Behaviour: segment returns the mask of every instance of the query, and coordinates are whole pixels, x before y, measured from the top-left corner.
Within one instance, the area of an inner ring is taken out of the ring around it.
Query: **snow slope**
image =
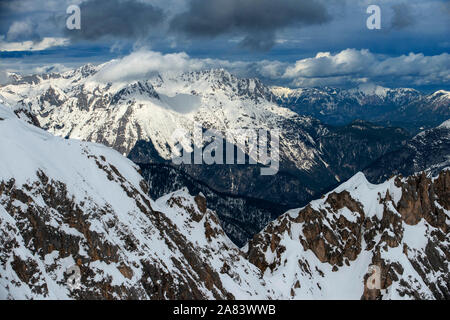
[[[3,150],[0,165],[0,299],[185,299],[266,298],[266,291],[258,269],[243,258],[241,253],[222,231],[214,213],[199,205],[203,198],[194,198],[182,191],[167,196],[156,203],[148,198],[145,184],[133,163],[115,151],[100,145],[59,138],[19,120],[5,106],[0,106],[0,149]],[[75,265],[81,269],[81,288],[72,290],[67,284],[69,278],[68,269]]]
[[[444,171],[435,179],[420,175],[409,178],[394,178],[380,185],[370,184],[361,172],[338,188],[302,209],[290,211],[272,223],[251,241],[245,249],[250,261],[256,264],[264,273],[265,278],[286,294],[290,289],[290,298],[297,299],[448,299],[450,291],[449,255],[450,251],[450,209],[448,184],[450,180],[450,171]],[[381,271],[381,290],[369,290],[366,283],[371,265],[379,266]]]

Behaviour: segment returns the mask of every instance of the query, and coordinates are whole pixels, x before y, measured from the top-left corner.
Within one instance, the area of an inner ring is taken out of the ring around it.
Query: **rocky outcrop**
[[[450,291],[449,257],[450,253],[449,224],[450,216],[448,203],[450,187],[450,171],[445,170],[436,178],[427,177],[424,173],[406,178],[397,177],[380,186],[370,185],[361,174],[352,179],[341,187],[302,209],[285,214],[250,241],[247,248],[247,258],[262,271],[274,275],[281,273],[288,279],[294,296],[305,294],[297,285],[305,281],[304,274],[312,279],[314,285],[319,285],[316,280],[325,275],[325,287],[318,291],[330,290],[329,287],[339,285],[333,279],[333,273],[341,274],[342,278],[354,283],[360,281],[362,299],[397,298],[430,299],[448,299]],[[380,283],[377,289],[367,285],[368,279],[373,279],[368,267],[376,265]],[[308,252],[312,252],[315,257],[307,259]],[[295,264],[296,259],[299,264],[295,267],[286,267]],[[329,274],[324,273],[323,268],[328,269]],[[310,264],[317,265],[313,269]]]

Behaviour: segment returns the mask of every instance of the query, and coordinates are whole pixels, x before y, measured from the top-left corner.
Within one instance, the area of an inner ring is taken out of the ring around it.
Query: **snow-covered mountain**
[[[450,183],[450,170],[445,170],[435,179],[422,174],[406,178],[395,177],[380,185],[370,184],[361,172],[333,191],[302,209],[292,210],[272,223],[245,247],[249,260],[260,268],[266,278],[279,288],[283,288],[285,295],[289,289],[291,299],[450,299],[450,239],[449,235],[450,217],[449,187]],[[379,291],[366,284],[370,275],[369,266],[378,266],[380,278]]]
[[[5,101],[6,99],[2,96],[0,94],[0,104],[2,104],[4,108],[7,106],[9,110],[13,112],[17,117],[35,126],[39,127],[40,125],[38,120],[34,113],[29,106],[23,105],[17,106],[19,105],[8,105]]]
[[[277,108],[263,98],[270,93],[259,81],[238,79],[224,70],[179,74],[175,76],[159,75],[145,81],[110,83],[102,83],[96,76],[102,66],[89,65],[60,75],[34,76],[32,81],[17,80],[14,84],[3,87],[0,90],[6,101],[13,105],[25,105],[31,107],[37,115],[43,127],[59,136],[99,142],[113,147],[120,152],[128,154],[139,140],[152,141],[160,155],[169,160],[174,146],[171,137],[175,130],[184,128],[192,131],[194,121],[198,121],[206,127],[222,131],[246,127],[275,127],[280,119],[297,117],[295,113],[287,109]],[[303,166],[311,165],[308,160]],[[309,149],[302,151],[308,153]]]
[[[335,88],[315,88],[293,89],[273,86],[272,91],[280,104],[302,115],[312,116],[326,123],[337,125],[345,124],[359,118],[368,121],[400,125],[416,133],[423,127],[432,128],[450,117],[450,92],[441,90],[429,95],[425,95],[414,89],[404,88],[391,89],[367,84],[356,88],[347,90]]]
[[[271,90],[256,79],[240,79],[223,70],[212,70],[178,74],[158,74],[144,81],[103,83],[99,74],[108,64],[97,66],[87,65],[78,69],[60,74],[22,77],[18,76],[14,83],[0,88],[0,93],[10,105],[24,106],[34,111],[43,128],[58,136],[96,142],[110,146],[124,154],[129,154],[139,140],[151,142],[161,158],[169,160],[175,143],[172,138],[173,132],[180,128],[192,132],[194,122],[201,123],[205,129],[213,128],[218,131],[227,133],[231,143],[242,142],[241,134],[237,130],[245,128],[272,129],[281,129],[280,145],[280,156],[283,161],[292,163],[298,170],[309,171],[314,167],[327,166],[327,161],[316,142],[319,135],[326,134],[330,129],[310,117],[301,116],[288,109],[279,106],[273,101],[277,99]]]
[[[448,120],[436,128],[423,131],[410,140],[407,144],[398,150],[388,153],[373,163],[367,168],[364,171],[370,181],[379,183],[395,175],[401,174],[405,176],[408,176],[421,171],[425,171],[434,173],[438,173],[444,168],[450,165],[450,120]]]
[[[269,294],[257,268],[246,260],[238,249],[223,232],[216,215],[206,208],[205,199],[201,196],[193,197],[183,190],[168,195],[154,202],[147,195],[147,186],[134,164],[116,152],[104,146],[59,138],[19,120],[9,109],[0,106],[0,147],[2,151],[0,169],[0,299],[196,299],[267,298]],[[81,279],[79,288],[68,285],[73,268],[79,268]]]
[[[87,65],[72,71],[59,74],[51,74],[22,77],[17,76],[12,84],[0,88],[0,93],[4,98],[5,102],[32,110],[43,128],[58,136],[100,143],[112,147],[121,153],[128,155],[139,141],[151,142],[159,157],[170,160],[175,141],[171,138],[176,129],[184,129],[191,133],[195,122],[200,123],[204,128],[226,133],[231,143],[243,142],[240,129],[254,128],[267,130],[280,129],[280,158],[282,163],[306,173],[316,171],[322,176],[328,175],[336,183],[349,177],[343,177],[327,163],[331,160],[324,155],[324,147],[318,139],[334,130],[309,117],[301,116],[290,110],[279,106],[274,102],[276,99],[271,90],[256,79],[240,79],[223,70],[212,70],[179,74],[158,74],[145,81],[103,83],[99,75],[108,64],[97,66]]]
[[[358,121],[342,128],[328,126],[313,118],[299,115],[278,105],[272,90],[256,79],[240,79],[223,70],[211,70],[178,74],[156,74],[143,81],[119,81],[105,84],[101,77],[109,63],[99,66],[87,65],[68,72],[23,77],[16,75],[12,84],[0,87],[0,92],[5,102],[33,112],[43,128],[58,136],[100,143],[115,149],[140,165],[155,163],[169,164],[174,142],[171,135],[179,128],[192,133],[194,123],[198,122],[206,129],[210,128],[227,133],[231,143],[242,142],[242,136],[236,129],[254,128],[268,130],[276,128],[280,129],[280,172],[274,177],[261,176],[260,166],[219,166],[182,166],[185,173],[208,186],[214,192],[238,197],[245,204],[248,198],[265,200],[276,205],[268,208],[271,216],[279,215],[279,204],[291,208],[301,206],[353,175],[387,152],[399,149],[410,136],[400,129],[380,127]],[[254,234],[254,229],[261,230],[267,222],[268,213],[265,207],[252,221],[260,221],[250,226],[248,220],[239,218],[245,214],[244,209],[228,219],[224,229],[240,246]],[[175,191],[175,184],[163,179],[165,185],[159,186],[159,190]],[[222,223],[225,216],[221,215]]]
[[[0,147],[3,151],[0,169],[0,298],[15,299],[234,299],[357,299],[361,298],[406,299],[448,299],[450,293],[449,276],[450,170],[443,170],[436,178],[422,174],[406,178],[395,177],[380,185],[371,185],[361,172],[333,191],[303,208],[290,211],[271,223],[242,250],[238,249],[224,233],[215,212],[211,211],[203,195],[192,197],[183,189],[154,201],[147,196],[147,186],[135,165],[115,151],[100,145],[56,137],[19,119],[10,109],[0,105]],[[369,265],[379,266],[381,274],[381,290],[370,290],[365,283],[370,276]],[[77,268],[81,277],[79,283],[75,279]]]

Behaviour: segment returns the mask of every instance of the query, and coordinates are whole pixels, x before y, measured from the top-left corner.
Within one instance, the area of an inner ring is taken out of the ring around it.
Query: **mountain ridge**
[[[278,103],[300,114],[312,116],[326,123],[334,125],[342,125],[357,119],[404,127],[413,133],[417,133],[426,128],[434,127],[450,117],[450,92],[441,89],[430,94],[424,94],[414,89],[404,88],[391,89],[373,85],[367,84],[351,89],[343,89],[328,87],[291,89],[280,87],[272,87],[272,91],[277,98]]]
[[[371,185],[362,173],[358,173],[344,184],[303,208],[291,210],[272,222],[240,251],[223,232],[220,222],[202,194],[193,197],[184,189],[168,194],[154,201],[148,197],[147,187],[135,164],[115,151],[101,145],[56,137],[19,119],[11,110],[0,105],[0,147],[8,152],[0,164],[0,298],[11,299],[251,299],[448,299],[450,293],[449,280],[450,170],[445,169],[436,176],[424,173],[405,178],[395,177],[379,185]],[[381,290],[367,288],[371,265],[378,265],[381,271]],[[79,267],[81,277],[78,287],[72,287],[70,271]]]

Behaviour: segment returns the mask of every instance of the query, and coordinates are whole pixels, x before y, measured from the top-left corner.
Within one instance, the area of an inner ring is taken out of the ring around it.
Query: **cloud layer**
[[[294,63],[264,60],[258,61],[232,61],[216,59],[197,59],[189,57],[186,53],[166,54],[145,50],[140,50],[120,59],[107,63],[98,74],[96,80],[104,82],[129,81],[144,79],[156,73],[178,73],[215,68],[224,68],[235,74],[246,77],[253,76],[261,78],[269,83],[297,87],[331,86],[346,87],[352,87],[366,83],[373,83],[389,87],[407,86],[416,87],[433,85],[442,87],[450,85],[450,55],[446,53],[434,56],[426,56],[412,53],[394,57],[388,57],[374,54],[367,50],[347,49],[335,54],[327,52],[319,53],[314,57],[302,59]]]
[[[310,58],[299,60],[293,65],[288,67],[281,76],[292,81],[292,85],[297,86],[318,86],[339,84],[348,86],[354,84],[369,82],[373,82],[391,86],[398,84],[413,86],[440,85],[446,85],[450,84],[450,55],[446,53],[434,56],[425,56],[421,54],[412,53],[395,57],[388,57],[374,54],[367,50],[347,49],[335,54],[327,52],[317,54],[314,58]]]
[[[162,9],[155,7],[149,3],[133,0],[110,0],[106,1],[100,0],[88,0],[80,3],[81,19],[81,30],[66,30],[66,35],[76,40],[96,40],[104,37],[125,38],[130,38],[135,39],[146,38],[153,28],[162,23],[165,19],[165,15]]]
[[[298,26],[325,23],[331,19],[324,5],[316,0],[243,0],[191,0],[187,11],[179,14],[171,20],[171,30],[192,37],[215,37],[226,34],[237,34],[245,37],[241,44],[249,49],[268,50],[275,44],[275,33],[279,30],[294,25]]]
[[[190,58],[186,53],[164,54],[157,52],[142,49],[120,59],[114,60],[105,64],[101,70],[96,75],[95,80],[103,82],[129,81],[145,79],[155,73],[180,72],[191,70],[193,71],[205,68],[207,62]]]
[[[59,38],[45,37],[38,41],[32,41],[10,42],[6,42],[0,35],[0,52],[13,52],[18,51],[16,52],[25,51],[40,51],[55,47],[65,46],[69,45],[69,39],[63,38]]]
[[[413,13],[411,9],[407,4],[403,3],[391,6],[394,13],[391,23],[391,27],[394,29],[403,29],[407,27],[411,26],[415,24],[415,18]]]

